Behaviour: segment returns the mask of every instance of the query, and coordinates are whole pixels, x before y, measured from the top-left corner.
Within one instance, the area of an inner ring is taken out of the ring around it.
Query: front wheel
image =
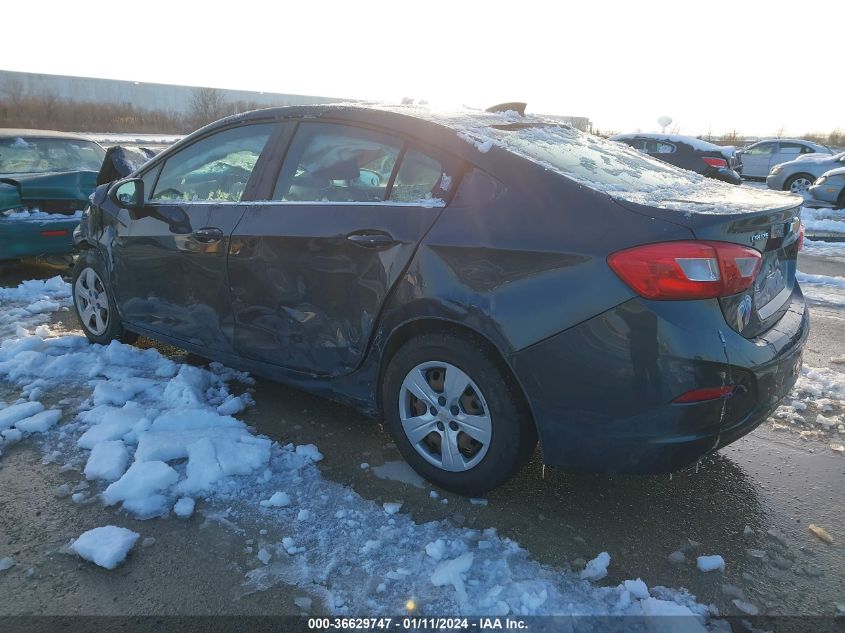
[[[793,193],[801,195],[808,193],[810,186],[812,186],[814,181],[813,177],[807,174],[798,174],[791,177],[784,183],[784,190]]]
[[[78,258],[72,272],[72,289],[74,305],[78,319],[87,338],[93,343],[106,344],[115,339],[126,343],[132,343],[138,338],[136,334],[126,331],[123,327],[112,295],[106,283],[107,275],[101,258],[94,253],[86,252]]]
[[[402,346],[392,358],[385,373],[382,389],[383,412],[386,425],[404,458],[419,474],[440,487],[464,495],[480,495],[498,486],[518,472],[530,457],[536,444],[536,433],[519,389],[483,347],[476,342],[445,333],[428,333],[411,340]]]

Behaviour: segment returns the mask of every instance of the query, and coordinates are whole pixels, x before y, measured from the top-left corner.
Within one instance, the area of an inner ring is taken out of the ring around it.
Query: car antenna
[[[521,102],[507,102],[499,104],[487,108],[485,112],[491,113],[511,111],[515,111],[521,116],[525,117],[525,110],[527,106],[527,103]]]

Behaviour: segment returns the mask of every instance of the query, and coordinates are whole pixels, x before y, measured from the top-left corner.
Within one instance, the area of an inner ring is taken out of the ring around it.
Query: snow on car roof
[[[522,116],[513,111],[491,113],[475,111],[439,112],[417,107],[406,106],[401,108],[390,107],[384,109],[420,118],[455,129],[460,138],[476,147],[480,153],[487,153],[494,147],[499,147],[591,188],[605,193],[616,199],[685,213],[708,214],[729,214],[787,208],[798,205],[798,197],[782,192],[766,191],[723,183],[660,161],[628,146],[572,128],[556,117],[532,115]]]

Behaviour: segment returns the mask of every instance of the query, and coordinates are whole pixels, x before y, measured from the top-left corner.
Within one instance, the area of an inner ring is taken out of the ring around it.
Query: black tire
[[[129,344],[134,343],[138,338],[137,334],[125,330],[120,319],[109,283],[109,277],[102,259],[96,251],[87,250],[79,255],[73,268],[71,278],[71,287],[75,311],[83,331],[89,341],[105,345],[114,340]],[[104,294],[108,304],[107,311],[100,311],[101,319],[103,314],[107,315],[104,321],[105,329],[101,332],[96,332],[96,321],[89,319],[87,323],[82,313],[85,307],[79,304],[86,300],[78,297],[77,286],[80,281],[80,277],[87,276],[88,269],[92,269],[103,284],[97,283],[96,288],[99,292],[100,298]]]
[[[404,344],[389,361],[382,382],[382,407],[385,423],[403,457],[418,474],[436,485],[453,492],[468,496],[477,496],[497,487],[517,473],[531,457],[537,442],[536,431],[527,406],[519,388],[486,348],[471,338],[440,332],[431,332],[415,337]],[[400,415],[403,382],[410,372],[420,365],[432,361],[448,363],[466,374],[478,387],[487,406],[492,430],[489,445],[481,460],[471,468],[458,472],[450,472],[428,462],[410,442],[405,432]]]
[[[843,188],[843,189],[840,193],[837,200],[837,208],[840,209],[845,209],[845,188]]]
[[[783,189],[785,191],[790,191],[792,186],[797,180],[802,179],[806,179],[809,183],[808,188],[816,179],[812,175],[804,173],[800,173],[792,176],[785,181]]]

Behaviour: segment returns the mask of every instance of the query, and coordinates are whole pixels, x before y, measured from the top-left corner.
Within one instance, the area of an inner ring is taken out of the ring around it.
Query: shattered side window
[[[432,198],[432,193],[444,174],[442,166],[440,162],[416,150],[410,149],[405,152],[390,195],[390,200],[395,202],[412,203],[424,201]]]
[[[336,124],[306,123],[300,125],[283,164],[273,195],[273,200],[323,202],[382,202],[401,147],[401,142],[393,137],[375,131]]]
[[[164,164],[150,200],[154,202],[171,201],[187,202],[204,201],[239,202],[242,196],[257,161],[273,130],[273,124],[255,124],[232,128],[212,135],[192,144],[169,157]]]

